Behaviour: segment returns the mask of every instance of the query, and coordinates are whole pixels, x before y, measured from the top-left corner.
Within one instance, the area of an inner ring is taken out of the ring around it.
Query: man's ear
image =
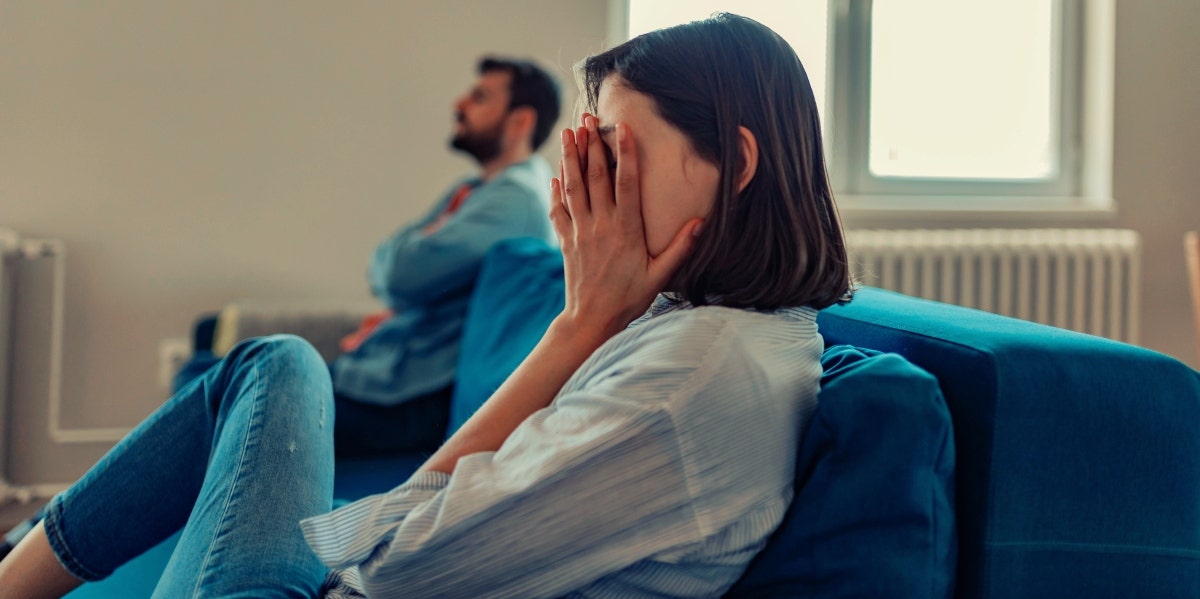
[[[758,145],[754,133],[744,126],[738,126],[739,139],[738,141],[740,158],[739,162],[740,170],[737,176],[737,192],[741,193],[753,178],[757,170],[758,154]]]
[[[532,106],[521,106],[510,110],[506,118],[507,126],[511,135],[515,138],[520,139],[532,138],[537,122],[537,112]]]

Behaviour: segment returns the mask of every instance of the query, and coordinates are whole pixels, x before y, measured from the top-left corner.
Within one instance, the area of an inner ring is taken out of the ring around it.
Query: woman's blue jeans
[[[294,336],[274,336],[242,342],[220,363],[182,389],[119,443],[73,486],[54,498],[47,507],[44,525],[51,544],[63,565],[79,579],[94,580],[108,576],[113,570],[183,528],[181,538],[156,589],[155,598],[211,597],[244,598],[315,597],[327,572],[303,540],[299,520],[331,510],[334,465],[332,436],[334,411],[328,368],[310,344]]]

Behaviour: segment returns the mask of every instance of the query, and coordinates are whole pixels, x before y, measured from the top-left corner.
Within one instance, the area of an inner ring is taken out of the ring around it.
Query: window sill
[[[1060,197],[920,196],[879,195],[874,196],[839,194],[835,196],[840,213],[847,226],[860,226],[927,225],[933,223],[959,224],[1043,226],[1047,224],[1090,224],[1113,222],[1118,213],[1114,203],[1110,198]]]

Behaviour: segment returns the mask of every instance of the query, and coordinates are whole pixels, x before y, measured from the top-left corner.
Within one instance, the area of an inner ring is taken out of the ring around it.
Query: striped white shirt
[[[812,308],[791,308],[768,313],[711,306],[695,308],[660,297],[647,313],[588,357],[550,405],[522,422],[498,451],[477,453],[460,459],[453,474],[421,473],[387,493],[372,496],[301,523],[308,542],[323,562],[336,570],[328,597],[357,596],[351,588],[372,597],[567,598],[714,597],[729,589],[780,522],[791,499],[795,454],[801,432],[816,406],[822,345]]]

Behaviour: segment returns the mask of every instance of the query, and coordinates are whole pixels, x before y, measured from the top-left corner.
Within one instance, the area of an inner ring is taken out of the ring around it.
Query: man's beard
[[[491,129],[479,132],[473,132],[465,128],[462,133],[455,135],[450,142],[451,147],[465,152],[473,157],[481,164],[485,164],[500,155],[501,149],[501,123]]]

